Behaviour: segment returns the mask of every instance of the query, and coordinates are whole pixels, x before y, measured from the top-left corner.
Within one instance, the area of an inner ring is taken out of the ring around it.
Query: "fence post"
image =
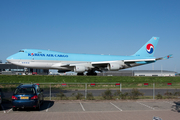
[[[51,83],[50,85],[50,101],[51,99]]]
[[[155,84],[153,82],[153,99],[154,101],[155,91]]]
[[[87,91],[87,83],[85,83],[85,99],[86,101]]]
[[[121,88],[121,82],[120,85],[120,93],[122,91]]]

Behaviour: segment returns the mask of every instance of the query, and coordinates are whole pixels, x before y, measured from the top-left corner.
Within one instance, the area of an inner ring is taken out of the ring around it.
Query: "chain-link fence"
[[[44,98],[47,100],[74,99],[89,99],[89,96],[94,99],[104,99],[103,95],[110,94],[112,97],[112,99],[123,99],[125,95],[125,99],[131,99],[132,94],[139,95],[137,99],[175,99],[180,97],[180,83],[129,83],[66,83],[39,83],[41,89],[43,89]],[[2,91],[2,95],[3,101],[11,101],[11,96],[12,96],[15,89],[18,85],[21,85],[18,83],[0,83],[0,88]],[[107,90],[108,91],[110,92],[108,94]]]

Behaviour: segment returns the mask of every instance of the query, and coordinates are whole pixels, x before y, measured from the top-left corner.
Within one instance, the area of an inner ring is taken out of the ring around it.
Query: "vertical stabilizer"
[[[154,54],[156,49],[157,44],[159,40],[159,37],[152,37],[147,43],[136,52],[133,56],[149,57],[153,57]]]

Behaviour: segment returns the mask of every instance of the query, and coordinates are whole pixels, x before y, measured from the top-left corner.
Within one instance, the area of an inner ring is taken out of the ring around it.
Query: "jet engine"
[[[120,69],[121,68],[123,68],[124,62],[119,62],[115,63],[110,63],[107,65],[107,69],[110,71],[116,71]]]
[[[85,66],[75,66],[74,68],[74,72],[81,73],[85,71],[86,70]]]

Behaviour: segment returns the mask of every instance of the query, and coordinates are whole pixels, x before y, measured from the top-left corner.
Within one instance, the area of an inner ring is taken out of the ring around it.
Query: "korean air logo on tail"
[[[147,44],[146,49],[146,51],[150,54],[152,54],[154,51],[154,46],[151,44]]]

